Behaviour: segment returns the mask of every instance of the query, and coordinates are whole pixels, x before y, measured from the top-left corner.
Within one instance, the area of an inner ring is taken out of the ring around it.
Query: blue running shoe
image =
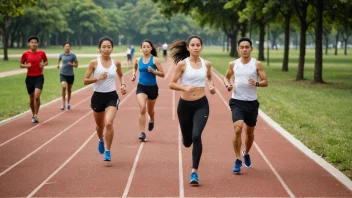
[[[148,130],[151,131],[153,130],[154,126],[154,120],[153,122],[149,122],[148,125]]]
[[[192,172],[190,178],[190,184],[197,185],[199,184],[199,181],[198,176],[196,172]]]
[[[232,171],[237,174],[240,174],[241,171],[242,161],[238,159],[236,159],[235,164]]]
[[[251,166],[251,162],[250,155],[249,154],[245,154],[245,148],[242,152],[242,154],[244,157],[244,166],[248,168],[252,167]]]
[[[70,110],[71,108],[70,104],[67,104],[67,109]]]
[[[98,150],[100,154],[104,154],[105,150],[104,141],[100,141],[99,139],[98,144]]]
[[[111,161],[111,155],[109,150],[106,150],[104,153],[104,161]]]

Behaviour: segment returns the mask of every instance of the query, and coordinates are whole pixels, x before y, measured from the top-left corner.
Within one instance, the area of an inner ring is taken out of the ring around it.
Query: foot
[[[236,159],[235,164],[232,171],[237,174],[240,174],[241,171],[242,161],[238,159]]]
[[[63,110],[65,109],[65,105],[62,105],[60,109]]]
[[[139,137],[140,140],[144,142],[146,141],[146,135],[143,131]]]
[[[98,144],[98,150],[100,154],[104,154],[105,150],[104,141],[100,141],[99,139]]]
[[[192,172],[190,178],[190,184],[197,185],[199,184],[199,181],[198,176],[196,172]]]
[[[249,154],[245,154],[245,150],[246,149],[242,150],[242,154],[244,157],[244,165],[245,167],[250,168],[252,164],[251,163],[250,155]]]
[[[38,123],[39,121],[37,116],[33,116],[32,119],[32,123]]]
[[[68,110],[72,109],[71,108],[70,104],[68,104],[67,107]]]
[[[111,161],[111,155],[109,150],[106,150],[104,153],[104,161]]]
[[[154,126],[154,121],[151,122],[151,120],[148,124],[148,130],[151,131],[153,130]]]

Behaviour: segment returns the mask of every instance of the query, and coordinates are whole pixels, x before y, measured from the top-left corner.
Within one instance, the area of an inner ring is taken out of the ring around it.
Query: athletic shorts
[[[38,76],[27,76],[25,80],[26,85],[28,94],[32,94],[36,88],[42,90],[43,88],[44,80],[44,76],[42,75]]]
[[[98,113],[100,112],[104,112],[106,107],[112,106],[117,108],[118,110],[119,101],[119,97],[116,91],[111,91],[113,92],[108,92],[104,93],[100,92],[94,92],[91,98],[91,107],[93,110],[94,111]]]
[[[138,83],[137,87],[136,94],[143,93],[147,95],[149,100],[155,100],[158,96],[158,87],[157,85],[149,86],[143,85]]]
[[[163,56],[167,56],[167,50],[163,50]]]
[[[251,101],[246,101],[238,100],[231,98],[229,102],[229,105],[232,112],[232,118],[233,122],[235,122],[239,120],[244,120],[244,121],[248,126],[252,127],[256,126],[257,119],[259,107],[259,103],[257,100]]]
[[[64,82],[66,82],[70,85],[72,85],[74,81],[74,75],[71,76],[60,74],[60,82],[66,81]]]

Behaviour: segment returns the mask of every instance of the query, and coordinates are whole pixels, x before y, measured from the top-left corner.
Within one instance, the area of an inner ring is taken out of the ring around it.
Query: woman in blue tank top
[[[139,123],[141,134],[138,138],[142,141],[146,141],[145,127],[146,123],[146,113],[148,109],[149,120],[148,127],[148,131],[152,131],[154,127],[154,114],[155,116],[154,108],[158,94],[158,88],[156,78],[155,76],[164,77],[164,73],[159,60],[156,56],[157,56],[157,52],[155,48],[150,40],[144,40],[141,44],[141,49],[143,56],[136,59],[134,64],[132,81],[135,81],[136,77],[136,72],[138,68],[139,76],[137,88],[136,93],[137,97],[137,101],[139,105],[140,109],[139,116]]]

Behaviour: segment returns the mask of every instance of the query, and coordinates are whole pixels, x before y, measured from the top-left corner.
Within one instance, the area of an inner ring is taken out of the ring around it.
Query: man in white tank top
[[[242,150],[242,154],[244,159],[244,164],[247,168],[251,167],[251,162],[249,152],[254,140],[254,131],[257,120],[259,105],[256,92],[257,87],[267,87],[268,83],[262,63],[251,57],[251,53],[253,49],[251,40],[247,38],[241,38],[238,42],[238,51],[241,57],[238,59],[229,63],[228,69],[224,78],[224,83],[228,91],[232,91],[232,97],[229,102],[232,113],[232,117],[234,129],[233,144],[236,157],[235,164],[232,171],[237,174],[240,174],[242,165],[241,156],[241,148],[242,144],[241,135],[243,126],[245,123],[246,134],[245,145],[245,149]],[[234,83],[233,85],[231,79],[234,75]],[[260,81],[257,80],[259,75]]]

